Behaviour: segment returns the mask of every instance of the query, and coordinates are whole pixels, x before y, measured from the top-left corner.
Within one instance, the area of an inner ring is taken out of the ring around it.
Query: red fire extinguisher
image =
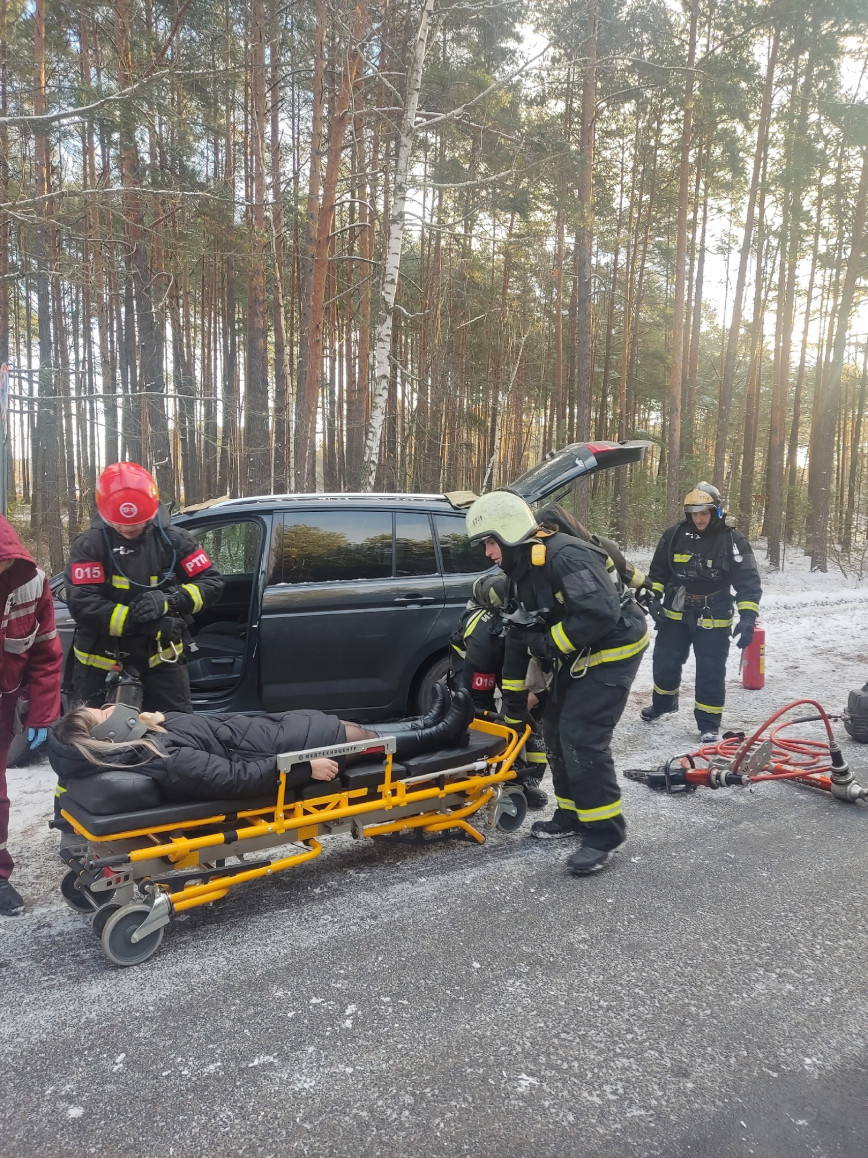
[[[755,625],[753,638],[749,645],[743,649],[741,663],[742,681],[745,688],[755,690],[763,688],[765,680],[765,631],[757,620]]]

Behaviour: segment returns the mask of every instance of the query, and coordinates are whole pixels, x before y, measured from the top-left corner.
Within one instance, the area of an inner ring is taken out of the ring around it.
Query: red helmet
[[[153,477],[141,465],[131,462],[118,462],[106,467],[97,480],[95,491],[97,510],[106,522],[129,526],[145,523],[154,517],[159,507],[159,492]]]

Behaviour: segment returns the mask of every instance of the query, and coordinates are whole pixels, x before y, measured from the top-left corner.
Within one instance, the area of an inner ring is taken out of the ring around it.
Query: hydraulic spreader
[[[652,789],[673,794],[694,792],[698,788],[746,787],[767,781],[792,780],[828,792],[845,802],[868,801],[868,790],[856,781],[833,734],[831,720],[820,704],[810,698],[792,702],[779,710],[749,737],[741,732],[727,732],[719,743],[702,746],[694,752],[675,756],[652,771],[635,769],[625,770],[624,775],[629,779],[646,784]],[[798,726],[821,720],[826,731],[826,740],[812,740],[782,734]],[[793,710],[802,706],[814,707],[816,714],[795,717],[775,723]]]

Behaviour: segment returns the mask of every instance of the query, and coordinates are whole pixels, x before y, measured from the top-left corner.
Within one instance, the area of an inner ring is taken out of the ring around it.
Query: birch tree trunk
[[[418,28],[407,81],[404,109],[399,137],[389,220],[388,245],[381,290],[381,302],[374,342],[374,386],[365,447],[362,484],[363,490],[373,489],[379,462],[381,439],[390,385],[390,361],[394,312],[401,258],[406,209],[409,164],[415,129],[415,121],[427,43],[435,0],[425,0]]]

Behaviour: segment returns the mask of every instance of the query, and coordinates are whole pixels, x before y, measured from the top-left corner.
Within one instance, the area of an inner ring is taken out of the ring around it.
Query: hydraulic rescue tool
[[[788,704],[773,715],[752,734],[728,732],[719,743],[702,746],[694,752],[675,756],[652,771],[633,769],[624,771],[626,778],[646,784],[652,789],[673,794],[694,792],[700,786],[715,789],[726,787],[744,787],[768,781],[791,780],[829,792],[847,804],[868,799],[868,790],[856,781],[833,734],[830,717],[815,700],[803,699]],[[822,721],[828,736],[825,741],[782,735],[789,729],[817,721]],[[803,705],[815,708],[817,714],[792,718],[776,724],[786,714]]]

